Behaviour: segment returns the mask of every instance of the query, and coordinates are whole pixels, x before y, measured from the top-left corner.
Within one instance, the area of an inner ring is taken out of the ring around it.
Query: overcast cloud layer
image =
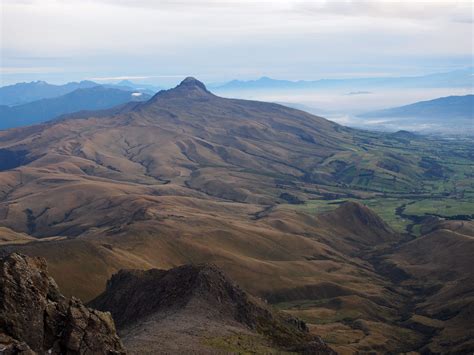
[[[2,84],[41,79],[57,82],[90,78],[97,80],[129,77],[144,81],[167,84],[175,82],[187,75],[194,75],[207,82],[225,81],[233,78],[250,79],[265,75],[277,78],[310,80],[331,77],[355,77],[409,75],[445,71],[472,65],[473,37],[473,11],[471,1],[318,1],[262,0],[258,1],[164,0],[159,1],[139,0],[1,0],[1,60]]]

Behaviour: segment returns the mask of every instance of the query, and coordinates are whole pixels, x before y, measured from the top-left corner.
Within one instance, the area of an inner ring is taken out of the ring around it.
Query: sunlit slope
[[[376,140],[365,133],[348,129],[321,118],[275,104],[219,98],[208,92],[203,85],[194,79],[187,79],[175,89],[160,92],[147,103],[126,107],[109,116],[76,117],[48,124],[0,132],[2,198],[0,206],[0,220],[3,225],[40,237],[52,235],[78,235],[92,228],[116,226],[134,219],[135,214],[154,204],[158,195],[193,196],[202,199],[214,199],[267,205],[285,201],[289,194],[306,195],[308,185],[320,184],[344,188],[348,186],[377,191],[387,190],[410,191],[420,188],[420,177],[429,167],[419,167],[420,156],[402,156],[388,147],[381,149]],[[282,187],[288,192],[282,196]]]

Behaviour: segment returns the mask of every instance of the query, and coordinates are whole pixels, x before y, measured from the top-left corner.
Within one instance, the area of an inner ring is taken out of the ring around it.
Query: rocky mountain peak
[[[182,87],[193,88],[193,87],[202,89],[207,91],[205,84],[193,77],[186,77],[178,86],[178,87]]]
[[[202,100],[206,101],[212,98],[215,98],[215,95],[208,91],[206,87],[202,82],[198,80],[193,77],[187,77],[178,85],[174,88],[167,90],[163,90],[157,93],[149,102],[151,104],[161,100],[166,100],[185,99],[189,102],[192,102],[194,100],[202,101]]]

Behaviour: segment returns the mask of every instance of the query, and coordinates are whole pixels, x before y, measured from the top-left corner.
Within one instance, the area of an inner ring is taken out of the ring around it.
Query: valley
[[[473,254],[473,146],[471,140],[441,140],[405,132],[377,133],[352,129],[307,113],[276,104],[217,97],[195,78],[187,78],[175,88],[161,91],[146,102],[136,102],[106,110],[74,114],[55,121],[0,132],[0,154],[6,158],[0,168],[0,196],[1,254],[14,252],[44,257],[63,294],[89,302],[105,291],[107,280],[120,269],[170,269],[186,264],[212,263],[220,267],[248,293],[307,322],[311,334],[318,335],[338,353],[371,352],[468,352],[473,346],[469,323],[473,301],[471,262]],[[202,341],[222,349],[230,342],[234,351],[237,344],[227,335]],[[247,350],[270,345],[251,341],[242,345]]]

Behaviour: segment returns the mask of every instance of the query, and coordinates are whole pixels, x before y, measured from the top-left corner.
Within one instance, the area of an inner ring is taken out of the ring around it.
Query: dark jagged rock
[[[98,309],[111,312],[119,329],[130,327],[135,327],[141,322],[149,320],[150,316],[160,314],[159,318],[169,316],[170,313],[178,313],[183,312],[187,309],[192,309],[192,317],[204,312],[206,319],[231,320],[240,324],[246,328],[267,338],[272,344],[282,349],[311,354],[329,354],[334,353],[319,338],[309,334],[306,324],[302,321],[272,309],[261,301],[249,295],[228,279],[224,273],[215,266],[206,264],[200,265],[185,265],[167,271],[154,269],[146,271],[132,270],[121,270],[108,281],[106,291],[89,304]]]
[[[116,333],[114,323],[110,314],[86,308],[77,298],[67,299],[60,293],[54,280],[48,276],[46,261],[41,258],[34,258],[16,254],[12,254],[0,260],[0,354],[28,354],[41,353],[64,354],[125,354],[124,349]]]
[[[270,317],[269,311],[256,307],[242,290],[236,286],[214,265],[203,265],[186,265],[172,269],[168,271],[153,269],[147,271],[133,270],[121,270],[111,278],[107,285],[107,291],[90,303],[95,308],[110,311],[119,327],[130,324],[148,315],[161,310],[173,308],[178,309],[183,307],[195,297],[216,303],[220,311],[247,325],[252,328],[257,327],[257,317]]]

